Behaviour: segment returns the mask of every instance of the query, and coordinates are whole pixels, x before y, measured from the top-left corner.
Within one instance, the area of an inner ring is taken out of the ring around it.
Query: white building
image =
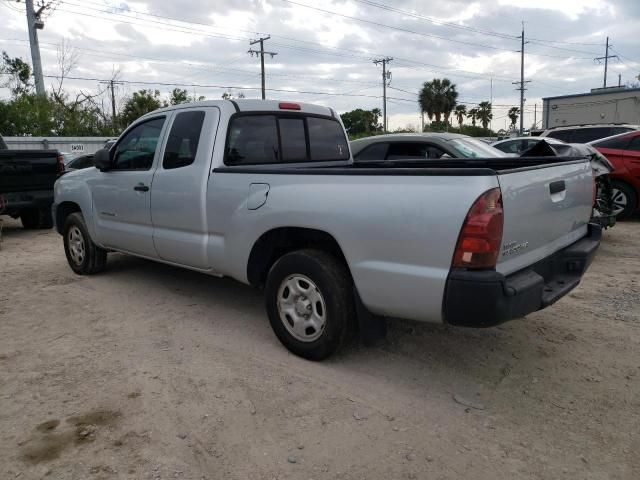
[[[563,126],[605,123],[624,123],[640,125],[640,88],[609,87],[593,89],[589,93],[543,98],[543,114],[542,129]]]

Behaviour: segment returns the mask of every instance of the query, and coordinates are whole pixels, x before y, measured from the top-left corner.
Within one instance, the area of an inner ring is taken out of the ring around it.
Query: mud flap
[[[354,292],[356,311],[360,336],[363,344],[367,347],[374,346],[377,342],[386,338],[387,330],[386,320],[384,317],[372,314],[364,305],[356,289],[354,287]]]

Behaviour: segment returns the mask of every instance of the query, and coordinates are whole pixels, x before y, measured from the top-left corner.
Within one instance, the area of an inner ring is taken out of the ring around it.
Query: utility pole
[[[44,22],[40,19],[40,15],[46,6],[40,7],[37,13],[34,9],[33,0],[25,0],[26,8],[26,13],[31,53],[36,92],[38,96],[45,96],[45,90],[38,39],[37,30],[44,28]]]
[[[124,83],[119,81],[112,79],[108,81],[99,82],[99,83],[107,85],[111,95],[112,117],[112,125],[114,129],[114,132],[117,131],[117,117],[116,110],[115,93],[114,88],[116,84],[120,84]]]
[[[534,106],[534,119],[533,128],[536,128],[537,122],[537,103],[535,103]],[[522,116],[522,113],[521,114]]]
[[[491,106],[493,103],[493,77],[491,73],[490,82],[490,100]],[[493,117],[490,118],[489,127],[490,131],[492,131],[492,119]]]
[[[600,62],[604,59],[604,73],[603,88],[606,88],[607,84],[607,80],[608,60],[610,58],[619,58],[618,55],[609,55],[609,48],[613,46],[609,44],[609,38],[607,35],[606,39],[606,43],[605,56],[603,57],[598,57],[593,60]]]
[[[618,87],[622,86],[621,85],[621,75],[619,72],[618,77]]]
[[[267,54],[273,58],[278,53],[274,52],[264,52],[264,41],[269,40],[270,36],[262,37],[256,40],[250,41],[250,45],[260,44],[260,50],[258,51],[251,49],[247,52],[252,56],[255,54],[260,57],[261,63],[261,82],[262,97],[263,101],[266,97],[265,92],[265,72],[264,55]]]
[[[524,49],[525,41],[524,21],[522,24],[521,43],[521,74],[519,82],[512,82],[512,84],[519,85],[519,87],[515,89],[520,91],[520,118],[519,135],[522,136],[524,128],[524,93],[526,89],[525,84],[530,82],[530,80],[524,81]]]
[[[372,62],[377,65],[382,63],[382,73],[383,95],[383,130],[385,134],[387,131],[387,109],[386,107],[387,103],[386,92],[386,88],[391,79],[391,72],[386,72],[387,64],[394,59],[390,57],[384,57],[386,58],[377,59]]]

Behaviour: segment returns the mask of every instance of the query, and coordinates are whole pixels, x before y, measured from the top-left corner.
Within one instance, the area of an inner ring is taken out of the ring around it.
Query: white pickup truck
[[[330,355],[358,329],[379,317],[393,317],[477,327],[492,326],[548,306],[576,286],[594,256],[600,241],[600,229],[589,224],[595,186],[588,158],[483,158],[429,160],[407,167],[396,161],[392,167],[373,161],[354,164],[340,118],[330,107],[273,101],[246,100],[242,101],[211,101],[174,106],[149,113],[130,126],[110,150],[96,152],[95,167],[66,174],[56,182],[53,215],[70,266],[77,274],[92,274],[104,270],[108,252],[121,252],[218,276],[227,276],[265,290],[267,314],[277,336],[291,352],[316,361]]]

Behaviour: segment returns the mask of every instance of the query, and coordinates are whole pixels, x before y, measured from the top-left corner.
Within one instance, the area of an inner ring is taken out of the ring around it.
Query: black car
[[[86,155],[82,155],[74,158],[68,162],[65,166],[65,170],[68,171],[77,170],[92,167],[94,166],[94,154],[88,154]]]

